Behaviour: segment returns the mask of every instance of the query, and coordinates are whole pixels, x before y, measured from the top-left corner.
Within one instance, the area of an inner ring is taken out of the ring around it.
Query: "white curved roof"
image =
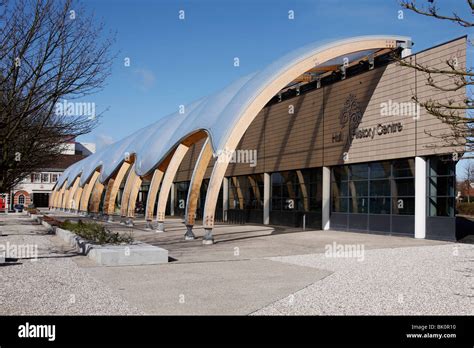
[[[215,94],[191,103],[185,107],[183,114],[176,112],[161,118],[154,123],[78,162],[67,168],[58,181],[56,187],[61,187],[67,178],[70,187],[75,178],[81,174],[80,186],[84,185],[97,168],[101,173],[99,180],[103,183],[116,170],[126,157],[135,154],[136,160],[134,168],[137,174],[142,176],[150,172],[185,138],[196,131],[203,130],[208,133],[214,152],[224,147],[231,131],[238,121],[242,114],[257,95],[273,82],[277,77],[289,69],[295,64],[314,55],[336,47],[340,45],[373,39],[392,40],[408,43],[411,38],[403,36],[362,36],[322,43],[318,42],[310,44],[293,51],[277,60],[262,70],[240,78]],[[374,50],[366,50],[334,58],[325,62],[320,62],[319,66],[332,65],[341,65],[346,57],[353,61],[371,54]]]

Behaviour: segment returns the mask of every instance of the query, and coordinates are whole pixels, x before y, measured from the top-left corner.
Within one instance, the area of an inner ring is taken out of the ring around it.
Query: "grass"
[[[117,232],[115,233],[107,229],[101,224],[94,222],[84,222],[80,220],[76,223],[67,220],[62,223],[60,227],[63,229],[68,230],[85,239],[93,243],[102,244],[131,244],[134,240],[131,234],[121,234]]]

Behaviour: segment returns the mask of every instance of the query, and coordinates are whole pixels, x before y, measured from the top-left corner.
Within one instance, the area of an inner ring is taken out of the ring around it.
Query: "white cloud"
[[[96,140],[96,149],[99,150],[113,143],[114,141],[112,137],[108,135],[104,134],[99,134],[95,136]]]
[[[155,85],[156,79],[155,75],[151,70],[143,68],[139,68],[141,69],[135,69],[134,72],[138,79],[140,89],[146,91],[150,89]]]

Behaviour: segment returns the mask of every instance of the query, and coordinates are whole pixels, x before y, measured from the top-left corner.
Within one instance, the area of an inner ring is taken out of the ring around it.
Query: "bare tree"
[[[59,112],[57,107],[65,100],[71,101],[91,94],[103,87],[106,78],[110,73],[113,58],[110,53],[113,40],[110,34],[103,35],[103,25],[96,23],[95,18],[80,5],[72,0],[17,0],[13,3],[4,2],[0,7],[3,14],[0,29],[0,192],[7,192],[30,173],[54,161],[62,151],[62,144],[69,138],[88,133],[97,125],[99,115],[86,116],[72,112]]]
[[[469,204],[470,202],[470,198],[471,184],[474,183],[474,167],[472,161],[469,161],[465,168],[465,171],[464,180],[462,183],[462,191],[466,192],[467,197]]]
[[[423,100],[419,99],[417,95],[413,96],[414,101],[427,111],[427,113],[436,117],[449,126],[452,131],[451,134],[436,135],[426,132],[435,137],[442,139],[441,146],[452,147],[465,147],[466,152],[470,152],[474,151],[474,119],[472,113],[474,107],[471,87],[474,83],[474,71],[472,67],[465,67],[460,64],[456,58],[446,60],[444,67],[436,68],[407,60],[398,60],[401,65],[415,69],[426,74],[426,84],[443,93],[456,92],[466,89],[467,93],[465,97],[461,100],[454,98],[448,98],[447,101],[439,101],[431,99]],[[399,3],[402,7],[420,15],[434,18],[443,21],[447,21],[465,28],[472,28],[474,23],[468,19],[472,14],[474,10],[474,4],[473,0],[466,0],[466,14],[461,14],[451,11],[451,14],[445,14],[440,12],[435,0],[431,0],[427,1],[427,5],[417,5],[415,1],[408,1],[404,0]],[[450,83],[439,83],[442,77],[448,78]],[[471,46],[472,42],[468,41]]]

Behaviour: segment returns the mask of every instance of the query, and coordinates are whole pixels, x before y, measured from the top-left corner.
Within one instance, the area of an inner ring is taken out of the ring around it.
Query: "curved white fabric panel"
[[[410,38],[402,36],[363,36],[323,43],[313,43],[293,51],[277,60],[259,72],[242,77],[214,95],[196,101],[186,106],[183,114],[176,112],[161,118],[156,122],[78,162],[67,169],[60,178],[56,187],[60,187],[67,178],[69,187],[76,176],[81,174],[80,186],[84,186],[95,170],[100,170],[101,174],[99,180],[103,183],[118,167],[126,157],[134,154],[136,158],[135,171],[140,177],[152,171],[181,141],[194,132],[201,130],[206,131],[209,135],[214,153],[223,149],[232,130],[238,122],[242,114],[259,94],[269,86],[283,73],[299,62],[310,57],[343,44],[354,43],[377,39],[386,40],[395,40],[402,43],[410,42]],[[325,62],[319,62],[318,66],[333,65],[342,65],[345,57],[352,61],[357,60],[370,54],[374,50],[366,50],[339,57],[335,57]]]

